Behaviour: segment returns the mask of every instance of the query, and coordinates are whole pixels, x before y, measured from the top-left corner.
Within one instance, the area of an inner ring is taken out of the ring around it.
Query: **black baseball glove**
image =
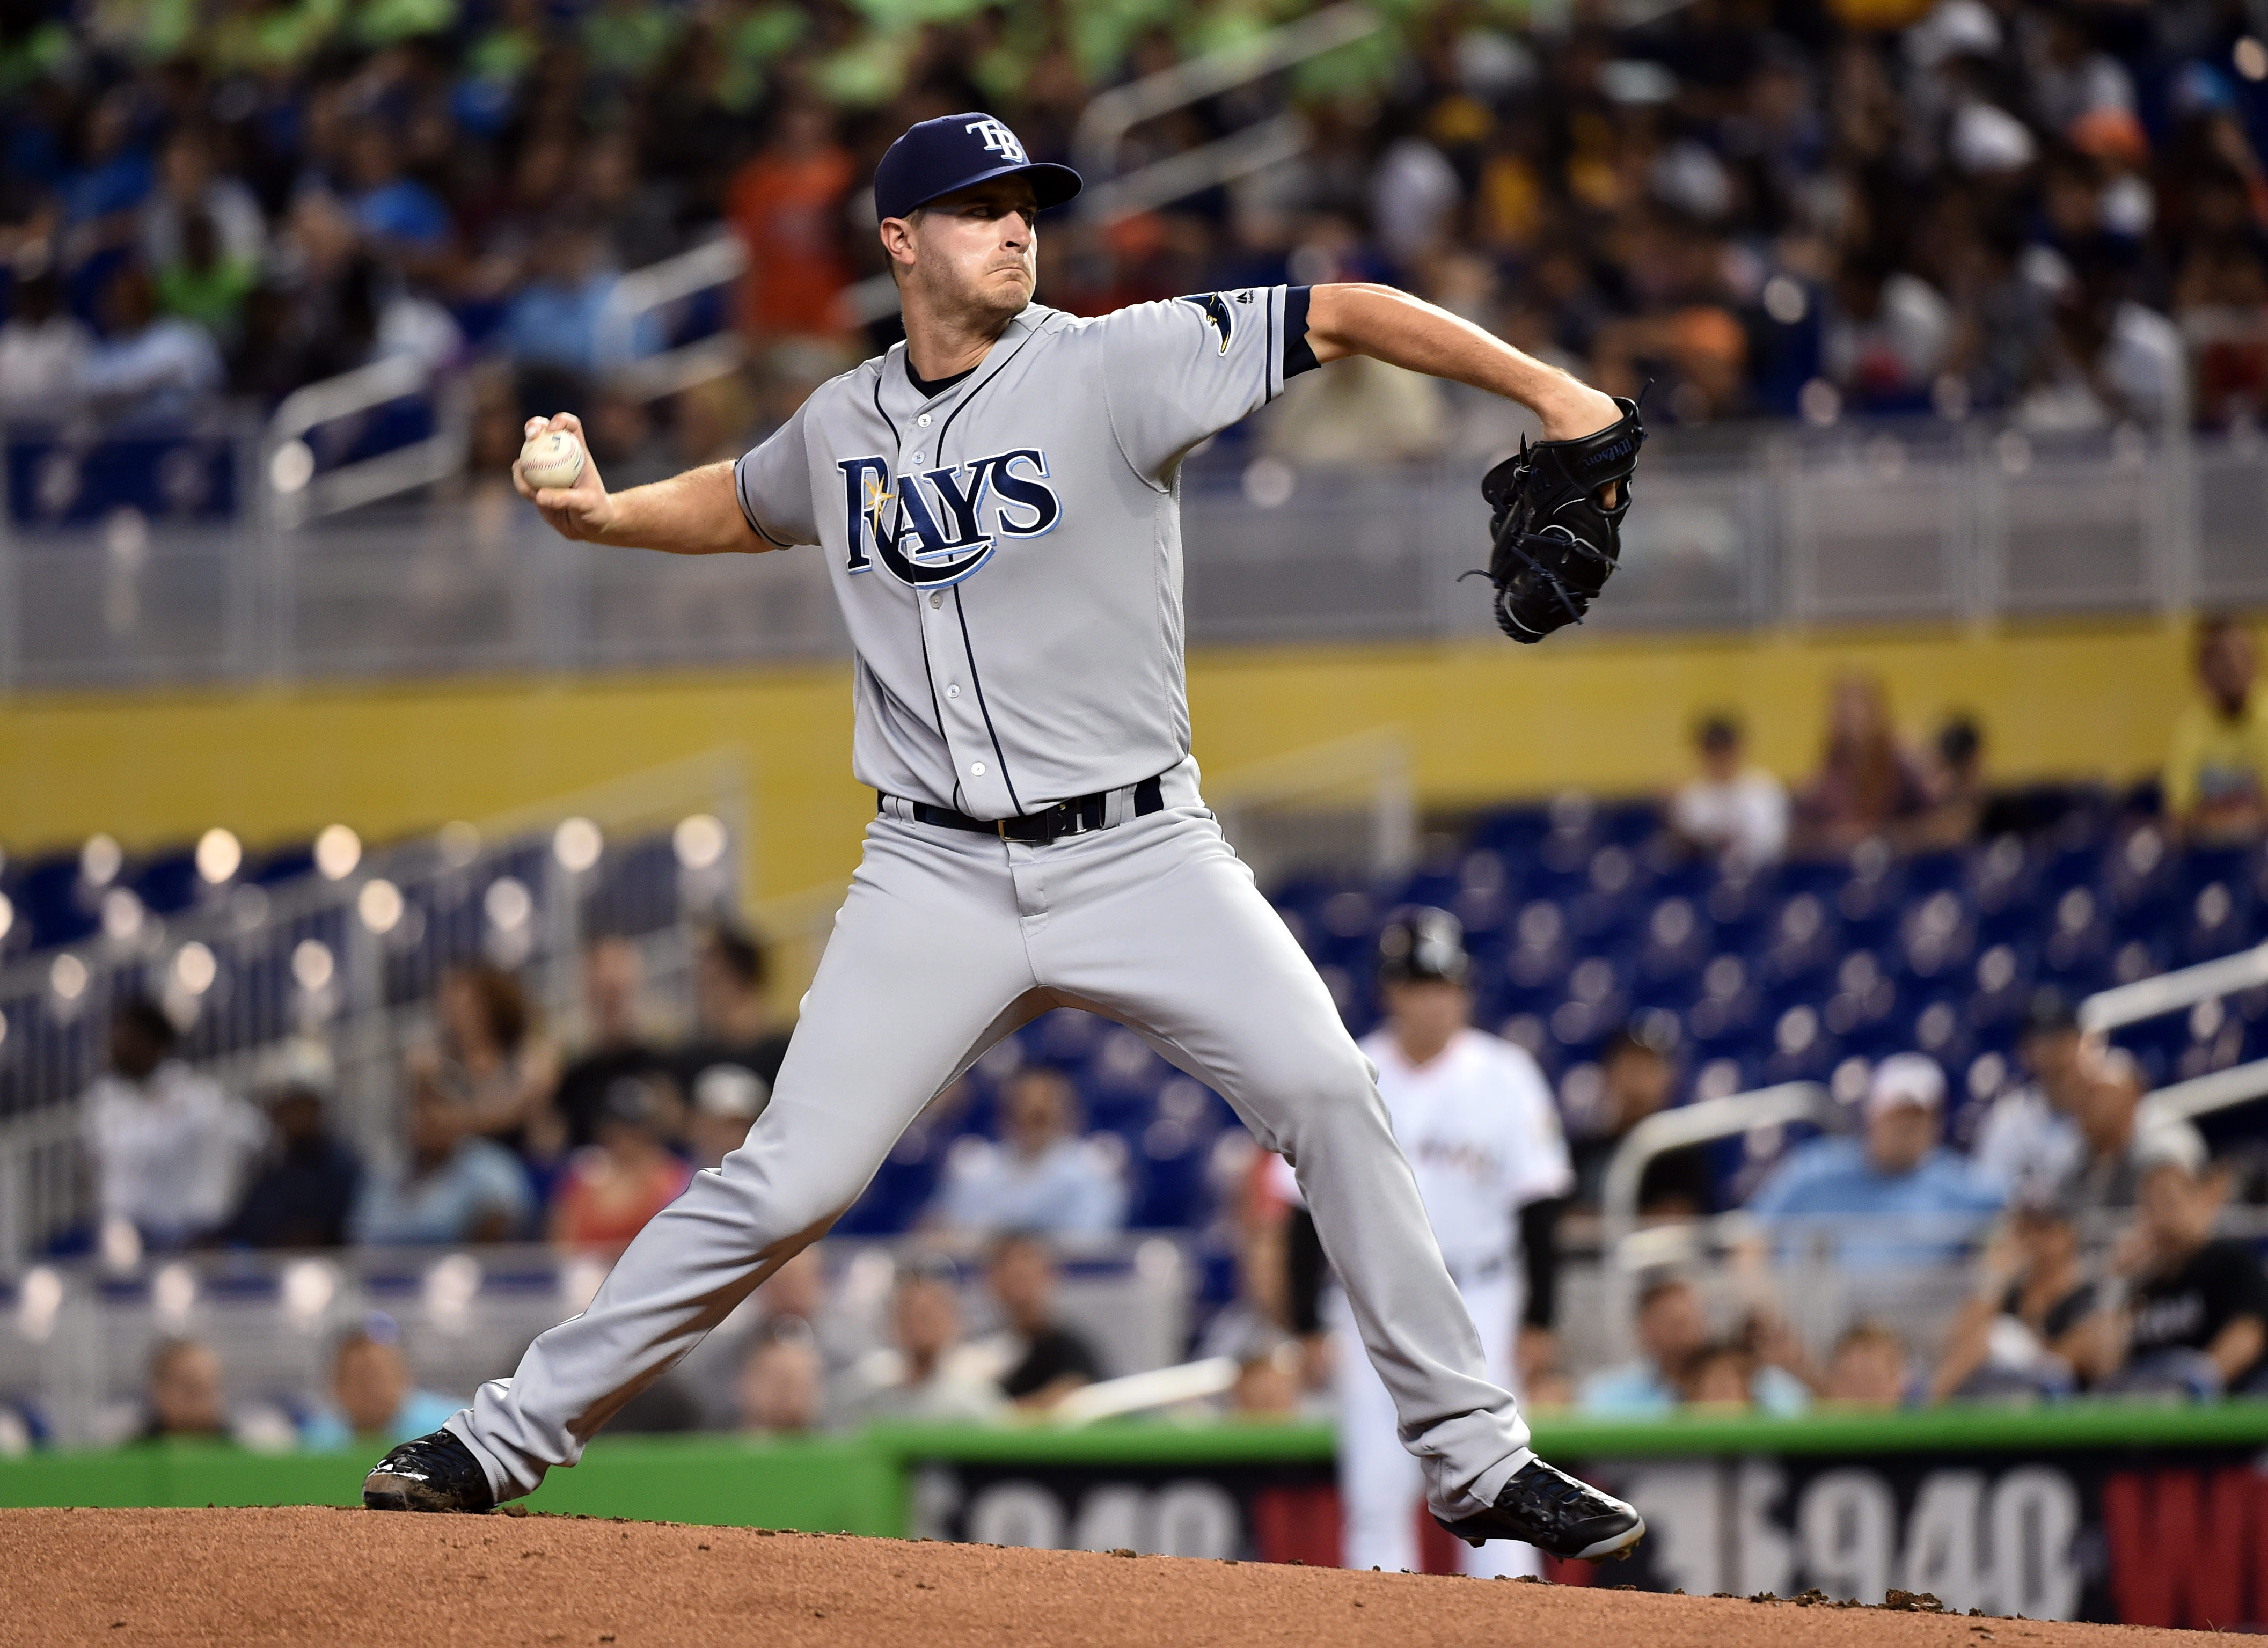
[[[1566,624],[1580,622],[1619,563],[1619,526],[1632,500],[1630,482],[1646,434],[1636,402],[1616,398],[1623,416],[1606,428],[1582,438],[1523,443],[1520,452],[1493,468],[1483,481],[1483,493],[1491,508],[1491,560],[1486,574],[1495,587],[1494,608],[1500,628],[1515,641],[1531,644]],[[1612,487],[1612,505],[1601,506],[1600,494]]]

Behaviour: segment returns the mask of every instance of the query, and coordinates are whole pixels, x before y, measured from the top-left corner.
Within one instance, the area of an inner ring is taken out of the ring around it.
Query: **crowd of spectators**
[[[1846,1131],[1814,1137],[1727,1179],[1699,1145],[1656,1155],[1637,1184],[1636,1213],[1650,1222],[1738,1212],[1739,1327],[1713,1335],[1699,1277],[1658,1276],[1636,1300],[1637,1361],[1609,1370],[1563,1369],[1546,1321],[1523,1367],[1534,1399],[1633,1415],[1692,1402],[1791,1412],[1816,1401],[1896,1402],[2080,1390],[2206,1395],[2245,1389],[2268,1372],[2268,1282],[2249,1248],[2213,1235],[2234,1177],[2194,1125],[2159,1107],[2141,1063],[2082,1026],[2073,1003],[2050,986],[2034,996],[2014,1052],[2023,1076],[1950,1125],[1947,1071],[1919,1050],[1875,1063]],[[743,1138],[768,1102],[789,1038],[768,1004],[765,952],[743,932],[719,927],[695,945],[684,1034],[656,1034],[637,946],[604,937],[584,950],[578,1034],[563,1046],[536,1019],[515,975],[486,961],[458,966],[438,986],[430,1034],[403,1061],[401,1148],[367,1162],[329,1125],[327,1063],[298,1044],[248,1098],[173,1057],[174,1024],[154,1002],[130,997],[114,1009],[107,1068],[84,1095],[80,1122],[104,1254],[191,1248],[437,1246],[534,1239],[604,1260]],[[1062,1069],[1035,1062],[1005,1070],[983,1100],[964,1079],[938,1097],[922,1127],[981,1122],[950,1150],[887,1309],[860,1338],[832,1316],[815,1254],[792,1263],[762,1291],[732,1400],[746,1424],[782,1431],[888,1416],[980,1417],[1049,1405],[1110,1370],[1056,1314],[1056,1244],[1108,1236],[1128,1220],[1128,1181],[1106,1136],[1082,1137],[1079,1087]],[[1977,728],[1956,716],[1923,755],[1902,743],[1881,684],[1856,674],[1833,683],[1817,773],[1791,790],[1744,759],[1739,726],[1719,715],[1700,725],[1697,775],[1662,810],[1684,850],[1748,875],[1781,857],[1942,848],[1976,838],[2004,801],[1984,783]],[[1331,1376],[1308,1299],[1323,1261],[1288,1242],[1257,1170],[1226,1192],[1221,1225],[1235,1253],[1233,1298],[1202,1325],[1191,1355],[1233,1357],[1241,1371],[1227,1405],[1255,1413],[1312,1409]],[[2198,627],[2196,701],[2179,720],[2162,785],[2169,831],[2211,848],[2268,837],[2268,764],[2250,631],[2219,618]],[[1594,1232],[1608,1166],[1633,1130],[1690,1088],[1677,1040],[1641,1013],[1563,1085],[1574,1189],[1549,1217],[1572,1232]],[[1863,1318],[1821,1363],[1807,1356],[1762,1278],[1824,1262],[1857,1293],[1920,1271],[1968,1272],[1975,1290],[1939,1346],[1911,1345],[1883,1321]],[[342,1343],[335,1402],[304,1416],[301,1435],[374,1434],[379,1408],[417,1409],[396,1333],[384,1325]],[[210,1352],[169,1341],[153,1361],[149,1423],[167,1431],[215,1427]],[[996,1335],[964,1332],[970,1255],[980,1254]]]
[[[1461,0],[1399,8],[1388,33],[1262,86],[1233,91],[1136,126],[1118,158],[1130,167],[1197,148],[1290,101],[1307,115],[1312,141],[1292,159],[1152,212],[1065,217],[1042,238],[1042,299],[1075,312],[1248,282],[1391,279],[1626,394],[1654,380],[1653,419],[1996,408],[2045,430],[2253,419],[2267,390],[2267,51],[2235,0],[1889,0],[1874,4],[1698,0],[1626,29],[1588,4],[1520,13]],[[681,459],[778,416],[765,394],[811,382],[873,344],[840,302],[845,286],[880,268],[865,180],[887,141],[912,120],[978,107],[1005,116],[1036,158],[1064,159],[1090,98],[1305,8],[1258,12],[1011,0],[895,10],[746,4],[534,5],[518,0],[374,0],[215,14],[180,5],[24,6],[1,24],[0,414],[48,418],[71,408],[172,416],[223,391],[261,401],[383,355],[491,364],[479,402],[488,428],[514,428],[523,405],[581,404],[611,460],[666,436]],[[659,418],[607,386],[631,357],[662,340],[599,324],[618,275],[679,250],[722,224],[747,244],[753,268],[725,317],[758,345],[755,379],[683,396]],[[1508,437],[1499,410],[1366,363],[1295,385],[1270,438],[1288,457],[1361,461]]]

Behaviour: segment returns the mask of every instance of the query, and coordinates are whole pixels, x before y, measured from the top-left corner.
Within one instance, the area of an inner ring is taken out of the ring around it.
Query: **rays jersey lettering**
[[[847,516],[847,571],[862,574],[873,566],[868,547],[893,577],[910,587],[929,587],[957,584],[986,565],[1001,538],[1034,538],[1051,531],[1061,517],[1061,502],[1047,481],[1049,467],[1043,449],[1023,448],[893,480],[887,460],[871,455],[840,460]]]

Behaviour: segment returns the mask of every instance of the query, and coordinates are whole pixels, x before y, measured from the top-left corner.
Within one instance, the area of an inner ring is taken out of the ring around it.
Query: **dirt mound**
[[[1958,1644],[2051,1648],[2176,1639],[2173,1632],[1810,1606],[1155,1557],[1035,1551],[573,1518],[406,1516],[328,1509],[0,1511],[0,1644],[862,1644],[881,1648],[960,1648],[960,1644],[1377,1644],[1388,1648],[1475,1643],[1707,1648],[1800,1638],[1806,1646]]]

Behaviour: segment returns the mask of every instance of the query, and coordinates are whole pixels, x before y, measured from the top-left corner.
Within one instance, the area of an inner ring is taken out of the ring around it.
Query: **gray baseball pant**
[[[1166,775],[1166,810],[1042,846],[878,816],[809,991],[772,1099],[744,1144],[641,1230],[582,1313],[536,1338],[511,1379],[487,1382],[449,1426],[482,1460],[499,1501],[532,1493],[551,1466],[575,1464],[587,1441],[630,1398],[668,1370],[779,1266],[819,1236],[856,1200],[901,1134],[931,1100],[1002,1036],[1054,1005],[1083,1007],[1128,1025],[1169,1061],[1221,1093],[1260,1143],[1290,1159],[1370,1357],[1394,1402],[1402,1442],[1423,1464],[1431,1507],[1453,1518],[1484,1509],[1525,1458],[1528,1432],[1511,1394],[1488,1379],[1479,1337],[1446,1268],[1366,1058],[1343,1026],[1322,981],[1197,798],[1193,762]]]

